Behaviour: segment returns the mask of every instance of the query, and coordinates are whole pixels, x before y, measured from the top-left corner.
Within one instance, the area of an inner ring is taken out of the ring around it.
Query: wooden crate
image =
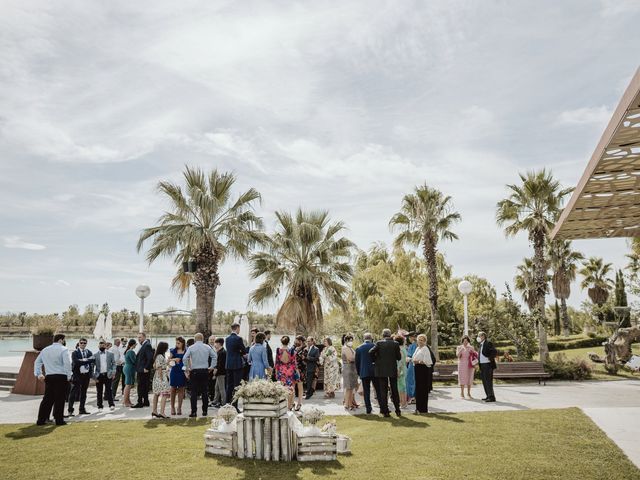
[[[204,433],[205,447],[205,452],[211,454],[232,457],[237,455],[237,436],[236,432],[220,432],[214,429],[209,429]]]
[[[335,435],[319,435],[315,436],[309,436],[297,437],[297,459],[302,462],[307,461],[329,461],[337,459],[337,440]]]
[[[243,400],[243,413],[245,417],[258,417],[262,418],[266,417],[279,418],[287,413],[288,409],[287,399],[283,399],[274,403],[273,400],[268,400],[252,399],[250,400]]]
[[[292,461],[295,457],[295,437],[289,426],[289,420],[286,414],[278,418],[266,417],[246,417],[242,413],[236,418],[237,432],[237,458],[247,458],[260,459],[268,461]]]

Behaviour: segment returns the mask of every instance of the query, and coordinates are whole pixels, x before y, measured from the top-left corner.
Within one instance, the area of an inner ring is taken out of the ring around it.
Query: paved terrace
[[[487,404],[481,401],[482,389],[479,385],[472,390],[475,400],[460,399],[458,387],[438,387],[431,393],[429,404],[430,412],[437,413],[477,412],[503,410],[551,409],[556,408],[579,407],[619,446],[636,465],[640,468],[640,444],[637,440],[640,429],[640,380],[619,381],[551,382],[544,386],[526,383],[521,384],[499,385],[495,387],[497,403]],[[17,395],[1,392],[0,397],[0,423],[35,423],[40,397]],[[125,409],[116,402],[116,410],[111,413],[107,407],[102,413],[97,413],[95,389],[90,388],[87,403],[88,415],[72,417],[69,421],[108,421],[128,419],[150,420],[150,409]],[[336,399],[328,400],[322,398],[322,392],[318,392],[308,403],[323,408],[328,416],[365,414],[363,407],[351,413],[342,408],[342,396],[339,392]],[[191,411],[187,398],[183,410],[183,419]],[[413,409],[411,405],[404,413],[410,415]],[[215,414],[215,409],[209,409],[209,414]],[[168,404],[166,414],[170,411]],[[357,400],[362,403],[362,397]]]

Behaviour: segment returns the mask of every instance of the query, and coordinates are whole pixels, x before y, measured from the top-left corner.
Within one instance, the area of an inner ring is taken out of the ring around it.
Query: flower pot
[[[53,334],[33,334],[33,346],[34,350],[40,351],[53,343]]]

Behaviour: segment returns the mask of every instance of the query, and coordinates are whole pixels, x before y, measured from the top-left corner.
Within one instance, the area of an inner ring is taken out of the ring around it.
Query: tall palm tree
[[[279,328],[305,333],[317,332],[322,324],[323,318],[322,298],[334,306],[347,310],[348,283],[354,273],[349,259],[354,244],[345,237],[338,236],[346,228],[343,222],[331,222],[327,211],[309,212],[298,209],[295,215],[285,212],[275,212],[278,223],[275,231],[266,242],[263,251],[254,253],[250,258],[251,274],[252,279],[262,278],[262,282],[250,295],[250,302],[258,306],[276,298],[285,290],[285,298],[276,315],[276,321]]]
[[[612,263],[605,263],[601,257],[590,257],[587,261],[583,262],[583,267],[579,272],[582,277],[581,287],[587,290],[588,295],[592,302],[600,307],[608,300],[610,291],[613,286],[613,281],[606,276],[612,271]]]
[[[547,288],[547,266],[544,249],[550,231],[554,225],[564,199],[573,189],[562,189],[558,181],[554,179],[552,173],[545,169],[538,171],[532,171],[519,175],[522,183],[518,185],[507,185],[509,196],[497,203],[496,219],[499,226],[503,226],[506,236],[514,236],[520,232],[527,232],[529,240],[533,244],[534,252],[533,260],[534,266],[535,297],[537,306],[535,312],[538,317],[540,359],[544,361],[548,356],[546,328],[545,299]]]
[[[171,285],[181,294],[193,283],[196,291],[196,321],[198,331],[210,334],[213,320],[216,289],[220,283],[218,267],[228,257],[247,258],[252,247],[264,240],[261,218],[254,213],[254,205],[262,200],[260,194],[253,188],[241,193],[234,201],[231,196],[236,177],[231,173],[223,173],[213,170],[207,174],[199,169],[186,166],[183,174],[185,183],[184,187],[171,182],[163,181],[158,184],[158,191],[169,203],[169,208],[158,220],[156,225],[143,230],[136,245],[139,252],[147,240],[151,239],[152,243],[147,252],[146,259],[150,264],[160,257],[173,257],[178,270]],[[182,263],[194,259],[197,267],[191,278],[182,271]]]
[[[401,210],[392,217],[389,224],[392,231],[396,229],[400,232],[393,242],[396,247],[405,245],[422,246],[423,252],[427,266],[427,271],[429,279],[429,297],[431,316],[431,345],[435,355],[439,359],[438,348],[438,325],[439,321],[438,304],[438,288],[437,247],[440,240],[452,240],[459,239],[457,235],[451,231],[452,226],[461,220],[461,215],[453,209],[451,197],[443,195],[440,191],[424,184],[415,188],[414,193],[405,195],[402,201]]]
[[[537,305],[537,301],[535,293],[535,286],[533,260],[530,258],[524,258],[521,264],[517,266],[517,272],[514,278],[514,286],[517,291],[521,292],[523,301],[524,301],[531,312],[533,312]]]
[[[552,281],[552,286],[555,298],[560,300],[560,310],[562,322],[563,335],[569,336],[570,322],[566,301],[569,297],[571,293],[570,287],[576,276],[578,263],[584,259],[584,255],[581,253],[572,249],[572,242],[568,240],[556,239],[548,244],[548,255],[551,268],[553,272]]]

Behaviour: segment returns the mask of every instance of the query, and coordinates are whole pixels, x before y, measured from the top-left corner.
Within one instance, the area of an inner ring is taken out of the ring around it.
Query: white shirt
[[[100,357],[100,374],[107,373],[107,352],[105,351],[99,353]]]
[[[431,353],[428,347],[427,346],[423,347],[418,347],[413,355],[412,360],[414,364],[418,363],[422,363],[428,366],[432,366],[432,362]]]
[[[123,351],[120,346],[117,346],[113,345],[109,350],[113,355],[114,356],[114,360],[116,365],[122,365],[124,362],[123,355]]]
[[[80,366],[79,371],[84,374],[89,373],[89,366],[85,363]],[[89,358],[87,349],[80,349],[82,359],[86,359]]]
[[[488,357],[484,356],[482,352],[484,343],[483,341],[480,345],[479,352],[479,363],[490,363],[490,359]]]
[[[56,342],[41,351],[36,360],[34,366],[34,373],[36,377],[43,373],[42,370],[43,366],[45,375],[66,375],[69,380],[72,375],[71,366],[68,349],[58,342]]]

